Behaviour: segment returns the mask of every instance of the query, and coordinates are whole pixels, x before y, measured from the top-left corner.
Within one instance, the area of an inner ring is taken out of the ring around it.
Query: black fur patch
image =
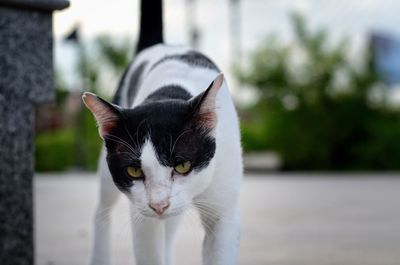
[[[139,84],[140,85],[139,81],[148,62],[142,62],[133,72],[129,80],[128,89],[128,93],[127,97],[128,99],[128,103],[130,106],[133,102],[135,98],[138,88]],[[119,82],[117,90],[114,95],[112,102],[112,103],[117,105],[121,105],[122,91],[123,85],[127,77],[127,74],[129,70],[132,63],[132,61],[130,64],[124,72],[122,77]]]
[[[132,62],[131,62],[124,72],[120,80],[119,81],[117,89],[112,100],[112,103],[118,105],[120,105],[121,104],[122,90],[123,83],[126,77],[128,71]]]
[[[148,96],[145,102],[149,102],[156,101],[171,99],[184,100],[189,100],[192,96],[189,92],[179,85],[168,85],[160,88]]]
[[[129,106],[131,106],[134,100],[138,90],[138,88],[140,84],[139,82],[145,68],[148,62],[143,62],[134,70],[131,76],[129,81],[127,99],[128,97],[128,102]]]
[[[141,149],[146,139],[150,139],[154,145],[157,156],[161,164],[172,168],[176,165],[190,160],[194,171],[198,171],[207,166],[214,155],[216,146],[214,137],[210,136],[209,132],[197,124],[196,116],[197,112],[193,104],[186,100],[189,95],[184,95],[178,88],[180,98],[174,98],[168,97],[167,92],[171,90],[172,86],[167,86],[152,94],[151,99],[133,109],[125,109],[121,111],[119,124],[105,139],[105,144],[108,152],[107,157],[107,161],[116,186],[122,191],[127,191],[130,186],[134,185],[134,181],[127,175],[126,168],[130,166],[140,167],[141,163],[140,159]]]
[[[150,71],[152,70],[164,62],[171,60],[176,60],[181,61],[191,66],[206,68],[214,70],[218,72],[220,72],[219,68],[216,66],[214,62],[204,55],[198,52],[194,51],[190,51],[184,54],[171,55],[163,58],[157,62],[151,67]]]

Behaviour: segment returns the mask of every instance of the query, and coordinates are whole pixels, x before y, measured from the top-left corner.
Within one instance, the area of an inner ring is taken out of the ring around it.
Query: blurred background
[[[395,11],[400,9],[399,1],[341,1],[322,1],[304,0],[294,1],[240,0],[222,1],[168,0],[164,5],[165,40],[169,43],[190,45],[210,56],[226,74],[240,114],[243,146],[252,159],[246,159],[246,166],[251,169],[308,170],[396,170],[400,168],[400,108],[400,31],[398,27],[400,20]],[[82,104],[80,98],[81,91],[92,91],[106,98],[111,98],[124,69],[132,58],[138,32],[138,0],[117,0],[111,7],[108,1],[71,1],[71,7],[54,15],[55,51],[57,90],[57,103],[40,107],[36,117],[36,171],[95,170],[100,144],[92,117]]]
[[[242,197],[243,231],[241,264],[255,264],[320,265],[324,264],[379,265],[400,264],[400,210],[400,72],[400,2],[396,0],[341,0],[331,1],[309,0],[164,0],[165,41],[172,44],[186,44],[198,49],[214,60],[226,76],[240,116],[246,174],[244,180]],[[56,102],[38,107],[36,114],[35,165],[37,210],[37,264],[84,264],[90,252],[91,220],[96,200],[97,184],[94,174],[101,145],[94,119],[81,102],[81,92],[92,91],[107,99],[111,98],[124,69],[132,58],[138,35],[139,0],[88,0],[82,1],[72,0],[69,8],[54,15],[56,83],[57,97]],[[199,264],[199,255],[187,255],[201,246],[201,236],[192,244],[192,232],[185,229],[180,242],[179,260],[185,264]],[[117,228],[114,237],[117,264],[126,264],[132,259],[128,234]],[[127,217],[126,208],[120,207],[117,215]],[[128,221],[123,218],[116,223],[126,228]],[[70,209],[61,213],[60,209]]]

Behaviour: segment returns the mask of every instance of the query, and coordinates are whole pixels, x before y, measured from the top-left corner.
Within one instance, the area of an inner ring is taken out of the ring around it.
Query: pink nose
[[[155,203],[149,203],[149,207],[155,211],[158,215],[162,215],[169,206],[169,202],[167,201],[161,201],[163,202]]]

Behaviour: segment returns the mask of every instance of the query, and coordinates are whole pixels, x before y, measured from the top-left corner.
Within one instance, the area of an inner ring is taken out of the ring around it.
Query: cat
[[[99,163],[98,173],[101,179],[99,204],[96,211],[94,244],[91,260],[91,265],[110,264],[110,212],[120,194],[124,194],[130,202],[135,257],[137,265],[173,265],[174,261],[171,253],[176,230],[183,213],[191,207],[198,210],[205,232],[202,253],[202,264],[207,265],[227,265],[237,264],[239,252],[240,234],[239,197],[242,174],[242,152],[241,148],[238,117],[225,80],[218,67],[206,56],[188,47],[163,44],[162,21],[162,1],[143,1],[141,3],[140,37],[135,58],[127,68],[121,80],[112,103],[86,91],[82,97],[86,106],[93,114],[98,124],[99,133],[104,143]]]

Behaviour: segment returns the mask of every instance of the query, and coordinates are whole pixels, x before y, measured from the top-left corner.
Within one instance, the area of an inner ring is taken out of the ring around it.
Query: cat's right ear
[[[109,134],[112,129],[116,127],[120,118],[120,112],[119,107],[115,106],[94,94],[89,92],[85,92],[82,96],[82,99],[87,108],[91,111],[95,118],[99,127],[99,133],[102,139],[103,139]]]

